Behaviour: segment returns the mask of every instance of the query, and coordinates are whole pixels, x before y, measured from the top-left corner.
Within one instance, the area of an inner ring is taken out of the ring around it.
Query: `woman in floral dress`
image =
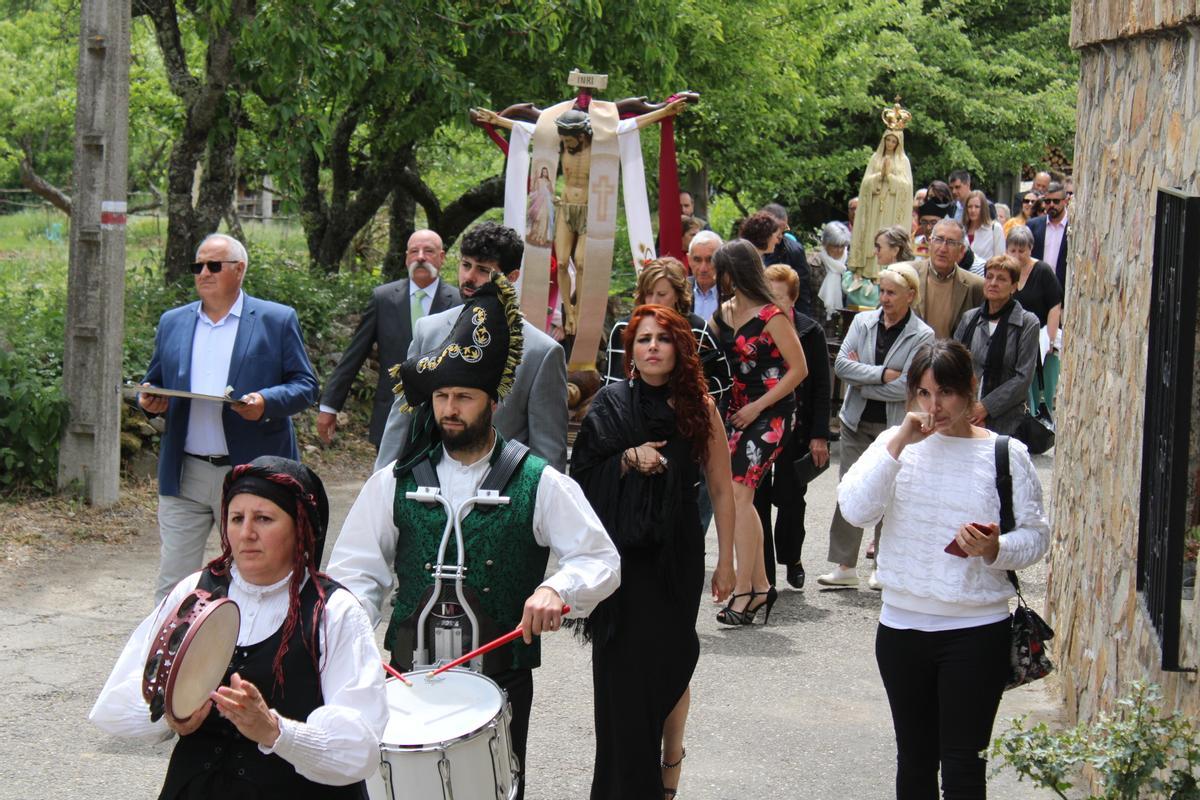
[[[752,625],[759,609],[765,607],[765,623],[778,594],[768,583],[764,562],[761,525],[753,504],[756,487],[781,450],[794,422],[794,389],[808,375],[804,354],[790,319],[774,304],[764,276],[764,266],[757,250],[750,242],[740,239],[724,244],[714,255],[713,261],[722,291],[733,295],[720,305],[712,318],[733,374],[730,401],[725,417],[731,456],[736,520],[734,541],[736,572],[735,591],[725,608],[716,616],[719,622],[730,625]]]

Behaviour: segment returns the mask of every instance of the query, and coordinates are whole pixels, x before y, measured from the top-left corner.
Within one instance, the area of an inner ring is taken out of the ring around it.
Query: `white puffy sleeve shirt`
[[[325,704],[313,710],[304,721],[279,718],[281,735],[272,748],[258,747],[262,753],[275,753],[293,765],[303,778],[326,785],[348,785],[371,776],[379,764],[379,742],[389,717],[381,660],[370,621],[355,597],[349,591],[336,591],[327,597],[323,626],[319,634],[322,655],[320,681]],[[163,741],[174,735],[163,719],[151,724],[147,704],[141,694],[142,671],[151,646],[164,620],[196,586],[202,573],[197,572],[180,582],[168,597],[139,625],[127,643],[88,717],[107,734],[153,742]],[[244,581],[233,567],[228,596],[238,604],[242,616],[237,645],[245,647],[265,640],[281,627],[288,611],[288,578],[269,586],[257,586]]]
[[[551,548],[560,568],[540,584],[554,589],[571,609],[568,617],[585,617],[619,586],[620,560],[617,550],[576,482],[548,465],[543,471],[537,487],[532,532],[537,544]],[[393,568],[399,532],[393,520],[393,503],[396,484],[392,463],[375,473],[364,486],[346,518],[328,565],[328,573],[359,597],[375,625],[379,622],[382,605],[396,579]],[[485,458],[465,466],[444,454],[436,466],[440,487],[455,508],[477,492],[489,468],[489,458]],[[429,534],[441,537],[441,530]]]

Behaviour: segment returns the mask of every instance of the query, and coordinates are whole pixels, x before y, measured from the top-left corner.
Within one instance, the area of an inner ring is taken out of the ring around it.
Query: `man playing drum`
[[[399,367],[400,385],[415,416],[399,459],[372,475],[348,515],[331,556],[328,573],[358,596],[375,624],[393,585],[398,587],[385,641],[396,669],[411,670],[418,639],[423,641],[430,662],[445,655],[428,649],[431,630],[417,631],[418,625],[445,619],[434,614],[425,617],[439,564],[438,550],[448,518],[442,505],[407,498],[421,487],[435,486],[456,512],[500,478],[499,492],[509,502],[472,506],[461,522],[465,553],[462,589],[481,643],[521,626],[525,637],[484,656],[482,671],[506,690],[512,708],[511,741],[523,774],[516,797],[523,798],[525,751],[533,690],[532,671],[541,661],[536,635],[560,628],[565,604],[571,617],[585,616],[619,585],[619,555],[576,483],[518,443],[506,443],[491,424],[496,403],[510,387],[522,350],[521,321],[513,290],[499,272],[471,298],[445,342],[427,354],[411,358]],[[458,593],[442,593],[438,608],[456,607]],[[458,562],[453,537],[444,557],[448,566]],[[559,571],[545,577],[549,552],[556,555]]]

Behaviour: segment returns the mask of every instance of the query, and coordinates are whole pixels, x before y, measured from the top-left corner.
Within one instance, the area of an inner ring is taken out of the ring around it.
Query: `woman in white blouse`
[[[1009,672],[1010,625],[1009,600],[1016,594],[1005,572],[1026,567],[1043,557],[1049,544],[1049,528],[1043,509],[1041,484],[1025,447],[1015,439],[1010,442],[1014,530],[999,532],[1000,500],[995,486],[995,433],[969,423],[976,391],[970,352],[955,340],[937,340],[918,349],[908,373],[909,397],[920,410],[908,412],[900,425],[883,432],[843,478],[838,487],[839,508],[850,523],[865,526],[883,520],[877,567],[883,602],[876,643],[877,661],[891,707],[897,743],[896,797],[900,800],[938,797],[939,766],[946,798],[986,798],[986,764],[979,754],[989,745],[993,722]]]
[[[963,221],[970,246],[976,257],[976,261],[985,262],[997,255],[1003,255],[1006,251],[1006,244],[1002,224],[992,219],[986,195],[982,191],[976,190],[968,194]]]
[[[379,654],[367,615],[352,594],[318,571],[328,521],[328,501],[320,479],[306,467],[288,459],[265,456],[231,470],[224,487],[220,556],[181,582],[131,636],[91,713],[91,721],[110,734],[159,742],[178,734],[160,798],[361,798],[366,794],[362,783],[379,764],[379,742],[389,714]],[[193,716],[178,722],[168,713],[154,723],[141,693],[143,666],[162,623],[196,587],[228,595],[240,608],[240,629],[234,654],[221,686]]]

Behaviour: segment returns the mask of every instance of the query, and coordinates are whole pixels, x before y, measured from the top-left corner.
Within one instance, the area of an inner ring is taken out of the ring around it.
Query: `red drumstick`
[[[426,674],[427,680],[443,672],[466,663],[475,658],[513,641],[522,636],[522,629],[519,625],[516,629],[456,659],[449,663]],[[570,611],[570,605],[564,605],[561,613],[565,614]]]
[[[386,661],[382,661],[383,668],[392,676],[397,679],[405,685],[409,687],[413,686],[412,682],[394,668]]]

